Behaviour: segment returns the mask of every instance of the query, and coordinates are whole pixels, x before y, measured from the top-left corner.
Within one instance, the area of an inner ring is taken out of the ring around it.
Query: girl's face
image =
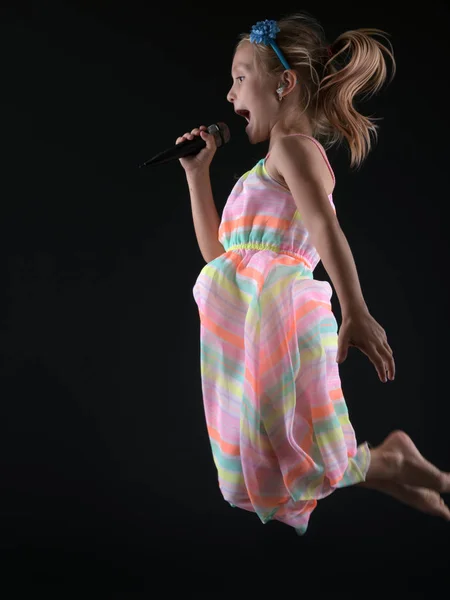
[[[234,83],[227,95],[227,100],[233,104],[235,112],[243,111],[243,115],[248,121],[246,132],[252,145],[270,139],[271,131],[276,122],[279,108],[275,91],[276,85],[273,79],[260,74],[256,69],[253,45],[249,42],[240,46],[234,55],[231,74]]]

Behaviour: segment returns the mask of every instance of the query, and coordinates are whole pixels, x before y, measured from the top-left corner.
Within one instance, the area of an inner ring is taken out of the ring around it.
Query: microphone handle
[[[201,137],[197,137],[192,140],[186,140],[156,155],[139,166],[141,168],[151,164],[161,164],[166,163],[172,160],[177,159],[196,154],[206,147],[206,143]],[[229,127],[224,123],[221,122],[212,124],[208,128],[208,132],[214,136],[217,147],[220,147],[229,141],[230,137]]]
[[[202,138],[198,137],[191,140],[185,140],[168,150],[165,150],[159,153],[139,166],[139,169],[152,163],[163,164],[173,160],[176,158],[182,158],[186,156],[194,155],[200,152],[200,150],[206,147],[206,143]]]

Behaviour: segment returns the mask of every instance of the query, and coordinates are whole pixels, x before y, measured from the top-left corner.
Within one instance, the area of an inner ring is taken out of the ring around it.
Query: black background
[[[268,144],[249,145],[244,123],[226,100],[234,45],[240,32],[249,31],[254,22],[305,9],[320,20],[331,43],[344,30],[374,26],[389,33],[399,70],[393,82],[360,108],[364,114],[381,117],[379,140],[360,171],[351,171],[346,147],[328,153],[337,178],[334,200],[340,222],[353,251],[365,299],[373,315],[386,330],[398,369],[395,382],[381,383],[373,366],[362,352],[352,348],[341,368],[342,385],[358,440],[377,445],[392,429],[405,429],[428,459],[450,472],[448,372],[448,138],[448,8],[444,2],[427,2],[426,11],[388,10],[388,5],[355,6],[284,3],[267,10],[260,6],[198,7],[143,3],[63,2],[11,3],[2,13],[0,36],[2,68],[1,284],[0,522],[2,571],[26,582],[79,581],[92,576],[107,582],[122,577],[162,576],[158,565],[185,567],[200,582],[211,576],[215,591],[237,573],[252,583],[279,574],[283,582],[305,579],[313,570],[336,577],[348,591],[355,578],[391,573],[404,584],[408,577],[444,575],[449,564],[450,524],[408,508],[387,496],[359,488],[343,489],[320,502],[302,539],[290,527],[275,521],[263,526],[255,514],[231,508],[220,495],[205,425],[201,394],[199,318],[191,290],[204,263],[196,242],[185,175],[178,162],[139,170],[138,164],[175,143],[176,137],[197,126],[223,120],[231,127],[231,142],[218,151],[211,168],[214,197],[220,215],[237,176],[251,168],[267,151]],[[331,281],[320,263],[314,277]],[[334,293],[333,307],[340,324],[339,303]]]

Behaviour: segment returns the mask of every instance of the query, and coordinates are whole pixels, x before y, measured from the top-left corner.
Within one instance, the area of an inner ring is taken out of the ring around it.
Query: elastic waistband
[[[233,245],[229,247],[227,251],[240,250],[240,249],[259,250],[268,250],[282,254],[285,254],[297,259],[303,263],[309,270],[312,270],[312,267],[309,261],[303,256],[295,252],[288,250],[284,249],[277,245],[273,244],[269,244],[259,243],[254,242],[252,243],[242,243]]]

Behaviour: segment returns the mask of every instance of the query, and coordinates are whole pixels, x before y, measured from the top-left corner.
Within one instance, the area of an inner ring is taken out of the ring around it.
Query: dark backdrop
[[[319,503],[303,539],[278,521],[263,526],[255,514],[231,508],[220,496],[203,415],[200,374],[199,315],[191,291],[204,262],[196,242],[184,172],[178,162],[140,170],[136,165],[175,143],[175,138],[194,127],[224,119],[230,127],[233,139],[216,156],[210,169],[215,200],[220,215],[236,178],[267,153],[267,144],[249,145],[244,123],[227,101],[233,48],[239,34],[260,20],[304,9],[320,19],[330,41],[349,28],[376,27],[390,33],[399,70],[393,83],[360,107],[365,114],[381,117],[379,140],[360,171],[350,171],[346,147],[328,152],[337,180],[334,198],[340,222],[352,248],[367,304],[387,332],[397,366],[396,381],[382,384],[368,358],[353,348],[341,368],[342,384],[358,439],[377,445],[395,427],[407,431],[427,458],[450,471],[450,437],[448,431],[448,256],[448,100],[445,90],[448,67],[448,7],[433,1],[416,14],[399,8],[397,17],[385,6],[330,6],[289,2],[266,9],[164,7],[143,3],[60,2],[12,3],[3,12],[0,34],[2,62],[1,102],[2,124],[1,228],[0,511],[2,569],[30,580],[149,575],[160,563],[202,569],[220,583],[223,573],[250,573],[264,580],[269,569],[299,577],[299,564],[326,574],[344,566],[346,585],[358,574],[385,573],[434,576],[448,566],[449,524],[406,507],[381,494],[358,488],[341,490]],[[314,277],[330,280],[320,263]],[[340,309],[335,293],[332,304],[340,324]],[[296,570],[287,571],[284,560],[296,563]]]

